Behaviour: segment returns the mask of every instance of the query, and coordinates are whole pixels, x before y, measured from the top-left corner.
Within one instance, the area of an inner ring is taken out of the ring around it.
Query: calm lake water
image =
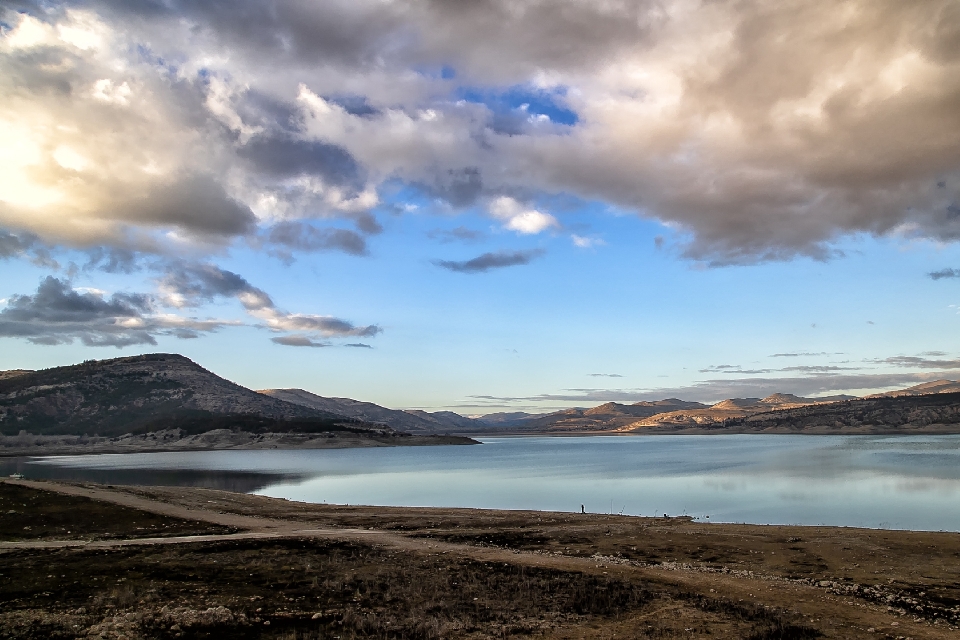
[[[0,473],[22,472],[28,477],[86,479],[109,483],[172,484],[216,487],[302,501],[373,505],[466,507],[579,511],[582,503],[588,512],[639,515],[691,515],[703,521],[772,524],[818,524],[861,527],[960,531],[960,436],[848,436],[716,435],[690,436],[484,438],[482,446],[458,446],[296,451],[229,451],[76,456],[0,460]]]

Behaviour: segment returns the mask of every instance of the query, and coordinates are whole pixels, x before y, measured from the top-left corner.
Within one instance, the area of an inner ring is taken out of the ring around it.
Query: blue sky
[[[0,128],[7,141],[0,168],[0,368],[38,368],[146,352],[181,352],[214,372],[252,388],[294,387],[401,408],[452,409],[468,415],[509,409],[530,411],[674,397],[704,401],[787,392],[803,395],[862,394],[947,377],[960,367],[957,203],[960,199],[960,112],[946,88],[960,86],[949,30],[960,18],[947,2],[923,12],[865,4],[843,19],[856,49],[821,39],[837,16],[790,3],[668,3],[665,14],[645,2],[570,5],[565,13],[536,2],[488,2],[454,10],[431,1],[388,10],[366,2],[317,4],[270,2],[270,15],[237,17],[211,6],[99,2],[14,5],[0,18]],[[792,42],[787,51],[752,27],[760,20]],[[878,24],[899,31],[892,40]]]

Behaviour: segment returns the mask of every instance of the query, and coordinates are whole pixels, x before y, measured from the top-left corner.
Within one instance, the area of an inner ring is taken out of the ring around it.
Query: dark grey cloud
[[[182,338],[194,338],[201,332],[215,331],[226,324],[221,322],[197,320],[188,318],[154,315],[150,296],[137,293],[117,293],[107,298],[97,293],[76,290],[66,281],[50,276],[42,280],[35,295],[13,295],[0,313],[0,337],[20,338],[39,345],[69,344],[78,339],[86,346],[113,346],[118,348],[141,344],[156,345],[156,336],[164,335]]]
[[[270,296],[263,290],[253,285],[242,276],[210,264],[180,262],[168,266],[165,274],[158,282],[165,304],[177,307],[190,307],[222,297],[236,298],[248,313],[259,321],[259,326],[274,332],[288,334],[272,340],[276,343],[291,346],[323,346],[315,338],[346,337],[373,337],[383,331],[378,325],[358,326],[346,320],[330,316],[290,313],[277,308]]]
[[[475,203],[483,190],[483,182],[480,169],[476,167],[468,167],[457,169],[450,169],[445,172],[438,174],[434,183],[423,187],[430,194],[447,202],[452,206],[460,208],[467,207]]]
[[[489,252],[467,261],[450,261],[444,260],[435,262],[436,265],[449,270],[462,273],[481,273],[492,269],[529,264],[534,259],[544,254],[544,250],[538,250]]]
[[[362,189],[364,181],[363,172],[354,158],[345,150],[335,145],[316,141],[305,140],[284,136],[257,135],[237,149],[238,156],[251,162],[257,171],[273,176],[286,177],[305,175],[323,178],[326,183],[336,185],[348,185],[357,190]]]
[[[0,260],[15,258],[25,258],[37,265],[54,268],[59,268],[59,264],[52,256],[51,248],[41,241],[39,237],[34,234],[26,232],[15,233],[0,229]]]
[[[248,311],[274,307],[273,301],[266,292],[252,285],[241,275],[225,270],[211,264],[183,263],[175,263],[166,268],[166,273],[160,280],[160,289],[165,295],[165,302],[176,307],[195,307],[219,297],[233,297],[238,299]]]
[[[377,235],[383,232],[383,228],[374,215],[368,212],[364,212],[356,216],[355,223],[358,229],[363,233],[369,235]]]
[[[451,230],[436,229],[428,233],[428,237],[439,240],[442,242],[450,242],[457,241],[470,242],[477,241],[486,237],[485,233],[481,231],[470,229],[464,226],[459,226]]]
[[[951,268],[945,268],[940,270],[928,273],[929,277],[934,280],[938,280],[948,278],[956,278],[960,277],[960,270],[955,269]]]
[[[342,345],[346,347],[357,348],[362,348],[370,349],[374,348],[370,345],[363,343],[347,343],[347,344]]]
[[[665,22],[665,16],[645,2],[618,2],[592,6],[577,2],[542,2],[526,0],[479,0],[467,3],[442,0],[390,3],[360,1],[316,3],[302,0],[273,2],[201,3],[129,2],[106,0],[97,4],[125,21],[134,22],[148,14],[155,23],[169,22],[172,26],[184,18],[212,33],[222,47],[236,51],[250,62],[303,66],[323,62],[360,69],[417,66],[451,64],[460,72],[497,81],[535,73],[545,68],[591,69],[619,48],[637,45],[652,28]]]
[[[104,214],[119,221],[133,222],[147,226],[172,226],[179,227],[192,234],[220,236],[232,236],[245,235],[255,229],[255,216],[247,205],[229,196],[218,179],[211,175],[196,174],[183,177],[171,183],[158,184],[145,193],[133,195],[126,199],[115,203],[109,210],[104,210]]]
[[[330,343],[320,342],[303,335],[285,335],[271,338],[271,341],[280,345],[298,347],[308,347],[317,348],[330,346]]]
[[[128,249],[103,246],[90,249],[86,251],[88,257],[87,261],[83,266],[84,270],[94,270],[117,274],[117,273],[128,274],[138,271],[142,269],[141,258],[136,252]]]
[[[277,330],[313,333],[325,336],[348,337],[373,337],[383,331],[378,325],[357,326],[350,322],[335,317],[298,314],[275,314],[267,319],[266,326]]]
[[[276,224],[266,232],[266,240],[270,243],[281,246],[290,250],[306,252],[333,250],[340,251],[353,255],[361,256],[369,254],[365,238],[354,231],[342,229],[319,229],[310,224],[304,222],[285,221]],[[375,220],[364,222],[358,222],[358,226],[365,225],[373,232],[378,226]]]

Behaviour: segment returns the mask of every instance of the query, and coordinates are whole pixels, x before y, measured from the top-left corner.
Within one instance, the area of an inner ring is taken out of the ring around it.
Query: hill
[[[300,389],[266,389],[257,392],[270,397],[301,406],[337,414],[369,422],[384,424],[394,429],[415,433],[443,433],[455,430],[460,431],[467,429],[482,427],[470,419],[451,412],[430,413],[423,411],[389,409],[373,403],[354,400],[349,398],[325,397]]]
[[[827,404],[805,406],[759,413],[725,421],[722,425],[725,429],[744,431],[826,433],[955,433],[960,432],[960,392],[941,392],[920,395],[908,394],[877,396]]]
[[[304,406],[323,410],[367,421],[385,424],[392,428],[414,433],[474,433],[488,430],[491,425],[482,419],[472,419],[450,411],[429,412],[420,410],[399,410],[389,409],[373,403],[359,401],[348,398],[325,397],[300,389],[266,389],[257,392],[279,399]]]
[[[835,396],[827,398],[806,398],[784,393],[776,393],[764,398],[734,398],[721,401],[709,406],[702,405],[698,407],[656,414],[620,427],[618,431],[631,431],[651,427],[699,427],[726,424],[728,421],[759,413],[806,406],[835,403],[851,398],[851,396]]]
[[[227,427],[238,420],[240,428],[254,428],[258,431],[315,431],[330,428],[337,423],[355,423],[355,427],[373,427],[335,413],[301,406],[259,394],[215,375],[185,357],[175,354],[151,354],[138,356],[86,362],[76,365],[0,376],[0,434],[11,435],[24,431],[37,435],[80,434],[111,436],[169,429],[182,429],[189,433]]]
[[[943,379],[925,383],[904,389],[868,396],[866,398],[911,396],[935,394],[940,393],[956,393],[960,392],[960,382]]]
[[[589,409],[577,408],[564,410],[544,415],[532,417],[510,424],[519,430],[551,433],[604,431],[615,430],[626,425],[636,422],[638,418],[644,418],[681,409],[702,409],[708,406],[697,402],[690,402],[671,398],[652,402],[639,402],[629,405],[610,402]]]

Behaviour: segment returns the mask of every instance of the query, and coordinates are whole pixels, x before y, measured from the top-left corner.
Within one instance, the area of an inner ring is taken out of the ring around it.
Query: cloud
[[[489,211],[494,217],[502,222],[505,228],[521,234],[530,235],[538,234],[546,229],[559,227],[559,223],[552,215],[533,209],[524,208],[518,201],[507,196],[501,196],[492,201],[489,206]]]
[[[255,287],[240,275],[220,268],[211,264],[195,264],[182,263],[169,266],[159,285],[164,303],[177,308],[196,307],[220,297],[236,297],[248,311],[252,311],[273,308],[274,304],[269,295],[261,289]]]
[[[928,273],[929,277],[934,280],[938,280],[946,278],[956,278],[960,277],[960,270],[949,268],[945,268],[940,270]]]
[[[266,234],[266,240],[270,243],[292,250],[308,252],[328,250],[336,250],[353,255],[360,256],[369,254],[365,238],[357,233],[349,230],[341,229],[318,229],[311,225],[301,222],[288,221],[279,223],[269,228]],[[374,220],[364,217],[362,222],[371,232],[375,232],[379,227]]]
[[[370,345],[363,343],[347,343],[347,344],[342,345],[346,347],[357,348],[362,348],[370,349],[374,348]]]
[[[50,248],[44,245],[36,235],[29,233],[12,233],[0,229],[0,260],[25,257],[38,266],[59,268],[59,264],[53,258]]]
[[[102,293],[73,289],[67,281],[50,276],[42,280],[35,295],[13,295],[0,313],[0,337],[21,338],[38,345],[70,344],[77,338],[86,346],[113,346],[118,348],[141,344],[155,345],[157,336],[174,336],[180,338],[196,338],[201,332],[208,333],[234,323],[216,320],[201,320],[166,314],[154,314],[150,297],[144,294],[115,293],[107,299]]]
[[[903,367],[927,369],[956,369],[960,368],[960,359],[932,359],[914,356],[898,356],[891,357],[878,361],[880,363]],[[934,352],[942,356],[942,352]]]
[[[312,348],[327,347],[331,345],[328,343],[318,342],[303,335],[285,335],[271,338],[271,341],[279,345],[298,347],[314,347]]]
[[[595,238],[577,235],[578,234],[572,234],[571,239],[574,245],[579,248],[592,248],[598,246],[602,246],[606,244],[605,241],[600,238]]]
[[[623,376],[619,374],[594,373],[590,373],[592,374],[587,374],[588,376],[593,377],[619,378],[622,378]]]
[[[448,242],[459,241],[470,242],[479,240],[485,237],[484,233],[480,231],[470,229],[464,226],[459,226],[453,229],[449,230],[436,229],[428,233],[428,237],[439,240],[442,242]]]
[[[801,365],[772,369],[774,368],[754,369],[744,369],[739,365],[717,365],[698,370],[702,373],[717,373],[743,375],[754,375],[767,374],[775,372],[818,373],[825,373],[848,370],[855,370],[855,367],[844,367],[833,365]]]
[[[790,393],[804,397],[865,390],[902,388],[937,379],[935,374],[914,373],[875,374],[821,375],[798,377],[766,378],[730,378],[706,380],[683,386],[646,389],[571,389],[564,393],[545,394],[519,397],[470,396],[504,403],[523,402],[572,402],[587,405],[592,403],[653,401],[668,398],[677,398],[708,403],[714,403],[727,398],[744,397],[763,397],[775,393]]]
[[[311,333],[327,338],[332,337],[373,337],[383,331],[378,325],[357,326],[345,320],[329,316],[288,313],[271,308],[263,308],[251,314],[261,319],[266,328],[276,331],[287,331]]]
[[[818,356],[831,355],[826,352],[799,352],[795,353],[778,353],[768,356],[774,358],[781,357],[807,357]]]
[[[449,261],[443,260],[434,262],[436,265],[449,270],[461,273],[480,273],[493,269],[528,264],[532,260],[542,255],[545,251],[539,250],[489,252],[467,261]]]
[[[278,309],[269,295],[264,291],[248,282],[244,277],[211,264],[199,264],[179,263],[169,267],[166,274],[160,281],[159,285],[164,303],[177,308],[192,307],[223,297],[231,297],[237,299],[248,313],[259,321],[260,326],[274,332],[294,332],[298,334],[272,339],[275,343],[290,346],[327,346],[311,340],[310,333],[314,338],[349,337],[373,337],[383,331],[378,325],[356,326],[350,322],[336,317],[307,314],[291,313]]]
[[[283,220],[353,218],[378,202],[377,189],[396,182],[419,187],[459,209],[496,196],[540,201],[542,195],[568,194],[635,212],[675,228],[682,256],[716,265],[809,257],[830,260],[841,237],[859,234],[956,242],[960,235],[960,130],[957,126],[960,8],[951,0],[905,3],[859,0],[822,7],[802,0],[694,3],[679,0],[589,3],[572,0],[479,0],[468,3],[411,0],[338,2],[126,3],[113,0],[66,1],[55,4],[24,1],[0,14],[0,136],[10,153],[0,154],[0,225],[17,233],[30,232],[49,244],[110,245],[145,251],[176,253],[167,233],[199,243],[229,243]],[[519,233],[540,233],[559,224],[549,213],[527,208],[502,215],[503,226]]]

